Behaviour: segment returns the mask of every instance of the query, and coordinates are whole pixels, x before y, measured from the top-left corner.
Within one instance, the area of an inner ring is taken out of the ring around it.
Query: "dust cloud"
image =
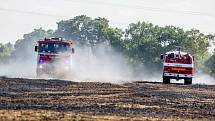
[[[0,76],[12,77],[17,78],[35,78],[36,76],[36,58],[32,59],[24,60],[17,59],[17,60],[15,59],[14,61],[14,59],[7,64],[1,65],[0,66]]]
[[[68,65],[71,68],[69,72],[68,71],[64,72],[64,77],[59,79],[65,79],[73,81],[86,81],[91,82],[89,81],[103,82],[118,83],[118,84],[128,82],[137,81],[141,81],[162,82],[162,72],[156,72],[150,73],[147,68],[143,65],[139,65],[135,67],[130,65],[122,53],[117,52],[109,46],[101,44],[94,47],[80,46],[82,47],[75,47],[75,52],[72,56]],[[17,78],[37,78],[36,74],[37,60],[37,53],[32,49],[32,56],[28,59],[12,59],[9,63],[5,65],[1,64],[0,67],[0,76],[12,77]],[[213,78],[206,74],[199,74],[199,72],[193,80],[193,84],[205,84],[214,85],[215,83],[214,78]],[[45,79],[54,78],[49,76],[44,76]],[[65,62],[62,62],[63,63],[58,65],[65,66]],[[58,71],[62,72],[64,70],[59,68]]]
[[[83,81],[98,81],[116,83],[121,83],[123,82],[132,80],[132,67],[127,63],[125,58],[122,54],[118,53],[111,48],[111,47],[104,45],[100,45],[92,48],[90,47],[77,47],[76,50],[75,54],[71,57],[71,63],[72,73],[70,77],[71,79]]]
[[[211,85],[215,85],[215,79],[209,75],[208,74],[200,73],[198,74],[196,74],[196,76],[193,81],[194,84],[198,84]]]
[[[74,81],[93,81],[102,82],[121,83],[134,81],[139,80],[149,80],[153,78],[156,80],[154,76],[146,74],[146,69],[141,69],[145,67],[141,66],[138,66],[138,75],[136,72],[134,75],[134,67],[127,63],[126,58],[121,53],[117,52],[109,46],[107,45],[101,44],[94,47],[90,47],[84,46],[75,47],[75,52],[72,56],[70,60],[71,61],[69,65],[71,69],[68,73],[68,71],[62,73],[65,73],[63,78],[61,77],[60,79],[66,79]],[[23,58],[21,59],[13,58],[11,62],[10,62],[6,65],[0,65],[0,75],[3,76],[19,78],[37,78],[36,76],[37,58],[37,53],[33,51],[33,47],[31,53],[32,53],[31,57],[27,59]],[[58,63],[58,71],[62,71],[60,66],[65,66],[65,62],[60,63],[62,64]],[[42,78],[50,79],[48,78],[54,78],[47,75]]]

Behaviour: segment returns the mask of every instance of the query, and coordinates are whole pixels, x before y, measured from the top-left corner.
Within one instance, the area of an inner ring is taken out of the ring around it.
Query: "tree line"
[[[115,50],[123,54],[126,58],[128,63],[134,66],[139,65],[143,65],[153,71],[161,69],[162,65],[162,61],[160,59],[160,54],[164,53],[168,51],[176,49],[179,47],[184,51],[191,53],[195,58],[195,62],[197,69],[211,74],[215,76],[215,53],[209,53],[208,48],[213,44],[215,36],[210,34],[205,34],[196,29],[187,30],[174,26],[169,26],[161,27],[148,22],[142,22],[132,23],[124,30],[118,28],[114,28],[109,26],[109,19],[99,17],[94,19],[85,15],[81,15],[68,20],[64,20],[57,22],[57,30],[48,30],[46,31],[41,28],[40,29],[36,29],[32,32],[24,35],[22,39],[17,40],[14,45],[8,44],[0,44],[0,62],[7,62],[6,60],[17,58],[23,58],[27,59],[32,57],[33,49],[35,44],[37,40],[46,37],[62,37],[74,40],[77,46],[88,46],[94,48],[98,45],[103,44],[110,46]]]

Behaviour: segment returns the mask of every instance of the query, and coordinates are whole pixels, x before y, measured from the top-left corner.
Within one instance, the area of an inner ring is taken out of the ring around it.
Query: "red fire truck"
[[[184,84],[188,85],[191,84],[192,84],[192,79],[194,76],[194,57],[192,55],[185,52],[181,52],[181,50],[179,49],[175,51],[166,52],[164,55],[162,53],[161,58],[163,61],[163,82],[164,84],[168,84],[170,83],[170,79],[175,79],[177,80],[184,79]]]
[[[66,40],[60,37],[61,38],[46,38],[42,40],[37,41],[37,45],[35,46],[35,50],[38,54],[37,61],[37,69],[36,74],[37,72],[37,77],[40,77],[44,75],[53,77],[57,77],[63,75],[65,71],[70,71],[71,56],[74,52],[73,43],[72,41]]]

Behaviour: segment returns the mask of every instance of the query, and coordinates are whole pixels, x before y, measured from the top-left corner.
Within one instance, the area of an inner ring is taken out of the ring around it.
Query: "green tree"
[[[137,24],[133,23],[129,25],[128,29],[126,29],[125,36],[124,44],[126,51],[126,53],[129,59],[129,62],[133,64],[143,64],[149,68],[158,68],[161,62],[159,58],[160,56],[160,52],[161,46],[158,42],[157,39],[157,35],[160,31],[160,27],[156,26],[152,26],[154,25],[152,23],[138,22]]]
[[[13,46],[11,43],[1,44],[0,42],[0,63],[5,63],[9,61],[9,57],[10,57]]]
[[[123,38],[123,34],[124,34],[122,30],[117,28],[109,28],[105,30],[105,33],[104,31],[106,38],[110,41],[108,41],[112,48],[119,52],[123,52],[124,50],[124,40],[121,38]]]
[[[36,57],[36,54],[34,54],[34,46],[36,45],[36,41],[40,40],[38,39],[43,39],[43,38],[51,36],[50,34],[52,33],[51,30],[48,30],[47,32],[41,28],[40,29],[36,29],[32,32],[24,35],[22,39],[17,40],[14,46],[14,51],[13,49],[11,57],[15,59],[28,59],[34,57]]]
[[[209,57],[207,61],[206,60],[204,64],[206,65],[206,66],[210,74],[215,77],[215,50],[212,55],[212,56]],[[208,35],[208,39],[209,37],[213,46],[214,46],[215,35]]]
[[[93,19],[84,15],[80,15],[82,16],[77,16],[72,19],[64,21],[61,21],[56,24],[58,24],[58,28],[55,33],[56,36],[60,36],[65,37],[65,38],[74,40],[78,45],[84,45],[95,46],[95,45],[100,43],[104,43],[108,41],[105,33],[109,27],[108,20],[104,18],[97,18]]]
[[[160,55],[168,51],[176,49],[179,47],[184,51],[191,53],[195,56],[195,62],[198,68],[205,69],[205,62],[209,57],[208,48],[214,39],[214,35],[207,35],[200,32],[199,30],[193,29],[186,31],[179,27],[171,26],[160,27],[151,23],[144,22],[130,23],[127,29],[123,30],[117,28],[113,28],[109,26],[109,21],[105,18],[100,17],[93,19],[90,17],[84,15],[80,15],[68,20],[63,20],[57,23],[58,27],[56,31],[50,30],[46,31],[42,29],[36,29],[32,32],[24,35],[22,39],[16,41],[13,50],[4,48],[11,48],[10,45],[0,45],[0,57],[4,58],[6,53],[14,58],[28,59],[29,58],[36,57],[36,54],[33,54],[35,44],[37,40],[46,37],[63,37],[67,39],[71,39],[75,41],[76,45],[81,46],[89,46],[93,50],[97,49],[97,45],[104,44],[109,45],[116,50],[124,54],[130,64],[135,65],[143,65],[152,71],[156,70],[161,69],[162,63],[160,59]],[[213,55],[207,62],[207,67],[212,71],[213,64],[214,62]]]
[[[126,51],[126,55],[128,56],[129,61],[133,64],[142,64],[153,70],[161,69],[161,60],[159,59],[160,55],[161,54],[171,50],[174,50],[180,47],[183,51],[190,53],[194,55],[195,55],[196,60],[196,64],[198,68],[204,69],[204,65],[203,64],[206,59],[207,59],[209,52],[208,54],[208,49],[210,40],[209,36],[202,33],[198,30],[193,29],[189,31],[185,31],[182,29],[178,27],[172,26],[167,26],[163,27],[155,26],[151,23],[140,22],[136,23],[133,23],[129,25],[125,32],[125,37],[123,45]]]

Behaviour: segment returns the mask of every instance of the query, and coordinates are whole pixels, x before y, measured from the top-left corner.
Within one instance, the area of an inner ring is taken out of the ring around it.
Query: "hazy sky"
[[[34,28],[53,29],[57,28],[56,22],[72,18],[75,16],[83,14],[92,17],[104,17],[110,20],[110,25],[116,27],[125,28],[128,24],[132,22],[143,21],[151,22],[154,24],[161,26],[169,25],[173,25],[181,27],[187,29],[195,28],[201,30],[202,32],[215,34],[215,0],[105,0],[40,0],[0,0],[0,42],[10,42],[14,43],[18,39],[22,38],[23,34],[31,32]]]

